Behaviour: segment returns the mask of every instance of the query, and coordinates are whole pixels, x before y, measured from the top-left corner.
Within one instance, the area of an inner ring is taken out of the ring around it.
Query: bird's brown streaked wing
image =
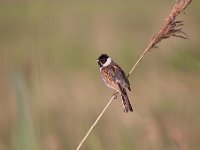
[[[122,75],[126,84],[126,86],[129,90],[130,91],[131,91],[130,84],[130,83],[125,73],[121,68],[120,66],[115,63],[113,63],[114,71],[115,69],[116,74]]]

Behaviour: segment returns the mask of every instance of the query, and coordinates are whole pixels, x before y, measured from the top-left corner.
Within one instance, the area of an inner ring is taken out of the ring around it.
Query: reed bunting
[[[100,72],[103,80],[107,86],[115,90],[121,94],[122,101],[124,109],[124,112],[133,111],[132,107],[129,100],[127,93],[126,88],[131,92],[130,85],[128,78],[127,78],[125,73],[118,64],[117,64],[106,54],[102,54],[102,56],[101,54],[97,60],[98,64],[100,67]]]

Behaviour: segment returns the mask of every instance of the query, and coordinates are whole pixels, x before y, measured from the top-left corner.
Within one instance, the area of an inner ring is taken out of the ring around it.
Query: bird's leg
[[[113,93],[113,99],[117,99],[117,97],[118,91],[115,91],[114,95]]]

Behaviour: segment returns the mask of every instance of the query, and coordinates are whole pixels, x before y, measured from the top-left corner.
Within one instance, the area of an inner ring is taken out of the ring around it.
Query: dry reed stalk
[[[186,36],[186,33],[182,31],[183,21],[177,21],[176,18],[179,14],[183,12],[188,5],[193,1],[191,0],[178,0],[175,4],[167,18],[166,18],[165,22],[160,31],[151,38],[150,42],[144,51],[136,62],[131,69],[127,77],[129,77],[136,67],[146,54],[156,47],[158,43],[165,39],[172,37],[177,37],[185,39],[188,39],[184,36]],[[87,138],[91,132],[94,127],[95,127],[99,120],[107,109],[115,97],[115,95],[113,95],[103,110],[94,122],[84,137],[81,141],[76,149],[77,150],[79,150],[84,142]]]

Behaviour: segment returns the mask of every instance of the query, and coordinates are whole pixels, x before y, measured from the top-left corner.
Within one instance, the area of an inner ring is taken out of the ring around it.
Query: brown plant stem
[[[115,95],[113,95],[107,104],[104,108],[103,110],[94,122],[84,137],[81,141],[77,148],[75,149],[78,150],[79,150],[82,145],[90,133],[97,123],[104,113],[113,100],[114,98],[115,100]]]

